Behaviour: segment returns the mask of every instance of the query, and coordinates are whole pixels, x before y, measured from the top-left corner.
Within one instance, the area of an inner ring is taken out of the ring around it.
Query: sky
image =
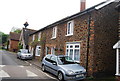
[[[23,24],[27,21],[29,25],[27,28],[34,29],[34,30],[38,30],[46,26],[55,22],[64,18],[68,16],[70,16],[79,12],[80,12],[80,0],[0,0],[0,31],[5,33],[8,34],[10,34],[9,33],[13,27],[22,28],[25,26]],[[86,0],[86,8],[88,8],[97,4],[106,0]]]

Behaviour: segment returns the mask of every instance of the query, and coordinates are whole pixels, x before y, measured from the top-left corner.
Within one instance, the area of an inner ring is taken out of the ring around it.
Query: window
[[[35,39],[35,35],[33,35],[33,42]]]
[[[46,55],[48,55],[48,53],[49,47],[46,47]]]
[[[48,55],[45,59],[46,61],[51,62],[50,57],[51,59],[51,55]]]
[[[52,61],[56,62],[56,58],[57,57],[53,56],[51,58]]]
[[[38,41],[40,41],[41,37],[41,31],[38,35]]]
[[[67,24],[67,35],[65,36],[67,36],[73,35],[73,31],[74,27],[73,29],[74,25],[74,22],[73,21],[69,21]]]
[[[72,58],[74,61],[79,62],[80,60],[80,43],[74,42],[72,43],[67,43],[66,46],[66,55]]]
[[[55,54],[55,48],[53,46],[51,49],[51,54]]]
[[[50,39],[52,39],[56,38],[57,32],[57,27],[53,27],[52,38]]]

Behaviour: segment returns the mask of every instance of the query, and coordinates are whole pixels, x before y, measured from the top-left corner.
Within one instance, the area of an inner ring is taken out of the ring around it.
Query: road
[[[48,74],[41,71],[42,70],[38,68],[33,65],[32,66],[29,62],[18,59],[17,59],[15,54],[7,51],[0,50],[0,77],[2,81],[57,81],[57,79],[53,77]]]

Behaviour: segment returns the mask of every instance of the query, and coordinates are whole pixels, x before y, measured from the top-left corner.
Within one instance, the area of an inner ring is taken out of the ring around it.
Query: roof
[[[20,35],[19,33],[11,32],[10,33],[10,40],[14,40],[19,41]]]
[[[28,40],[30,39],[28,39],[30,34],[31,34],[35,32],[36,32],[36,30],[25,28],[23,28],[23,36],[25,43],[25,45],[28,45]]]
[[[116,7],[116,8],[120,13],[120,2]]]
[[[77,17],[88,13],[94,11],[92,10],[97,10],[102,8],[107,5],[113,2],[115,0],[109,0],[102,2],[94,6],[80,12],[75,14],[62,19],[47,26],[42,28],[42,29],[39,30],[29,35],[32,35],[46,29],[47,28],[53,27],[66,21],[71,20]]]
[[[120,39],[113,47],[113,49],[115,49],[120,48]]]

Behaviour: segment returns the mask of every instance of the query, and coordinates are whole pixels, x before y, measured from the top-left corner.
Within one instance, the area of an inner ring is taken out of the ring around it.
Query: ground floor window
[[[49,54],[55,54],[55,47],[46,47],[46,55]]]
[[[53,47],[51,47],[51,54],[55,54],[55,48]]]
[[[41,46],[36,46],[36,54],[34,55],[39,56],[40,56],[41,48]]]
[[[72,58],[74,61],[79,62],[80,62],[80,43],[74,42],[70,42],[72,43],[66,43],[66,55]]]

